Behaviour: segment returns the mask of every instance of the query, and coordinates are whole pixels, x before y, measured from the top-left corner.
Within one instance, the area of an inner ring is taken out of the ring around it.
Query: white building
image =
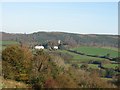
[[[58,50],[58,46],[54,46],[53,49]]]
[[[58,40],[58,44],[61,44],[61,40]]]
[[[43,49],[44,49],[44,46],[35,46],[35,49],[40,49],[38,50]]]

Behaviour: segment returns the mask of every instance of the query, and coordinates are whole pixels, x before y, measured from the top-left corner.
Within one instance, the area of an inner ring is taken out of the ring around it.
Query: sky
[[[116,2],[7,2],[0,4],[0,5],[2,8],[1,12],[2,20],[2,29],[3,32],[16,33],[31,33],[41,31],[45,31],[49,32],[51,31],[68,32],[72,33],[89,34],[118,34],[118,3]]]

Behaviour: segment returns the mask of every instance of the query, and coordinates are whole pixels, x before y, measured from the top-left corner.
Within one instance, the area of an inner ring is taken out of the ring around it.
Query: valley
[[[118,51],[117,44],[113,43],[109,41],[104,42],[104,38],[102,42],[104,43],[100,44],[99,45],[99,41],[93,42],[95,38],[90,40],[89,43],[90,43],[88,46],[88,43],[84,42],[79,43],[79,42],[73,40],[66,38],[69,40],[61,40],[62,37],[63,36],[59,36],[60,38],[57,39],[57,38],[49,40],[47,40],[47,39],[43,42],[42,38],[37,39],[34,38],[35,41],[33,43],[29,40],[30,38],[25,42],[24,40],[28,38],[25,38],[30,36],[26,35],[22,36],[24,35],[22,33],[19,37],[19,39],[16,35],[8,34],[9,35],[7,36],[12,35],[11,38],[7,38],[3,33],[3,40],[1,41],[0,42],[1,47],[0,50],[1,55],[4,50],[7,50],[5,49],[14,46],[15,46],[14,49],[17,46],[25,48],[22,50],[24,50],[27,46],[30,51],[32,55],[32,56],[36,54],[40,51],[41,52],[41,51],[49,55],[49,56],[52,61],[49,62],[49,64],[54,62],[55,64],[56,62],[57,68],[60,64],[60,67],[55,69],[58,69],[58,71],[55,71],[56,73],[53,80],[57,80],[56,78],[60,75],[57,73],[61,73],[66,72],[68,74],[67,72],[71,73],[73,73],[73,71],[68,72],[69,68],[71,68],[77,70],[83,70],[80,72],[92,73],[93,71],[97,73],[98,73],[99,78],[104,81],[104,80],[107,82],[111,82],[113,86],[111,87],[116,87],[115,81],[116,83],[116,77],[120,74],[119,61],[119,56],[120,52]],[[45,48],[43,49],[38,49],[38,50],[34,48],[37,45],[41,45]],[[21,75],[19,78],[21,78],[20,80],[14,80],[16,81],[21,81],[25,83],[26,83],[22,78]],[[58,49],[56,50],[52,47],[56,45],[57,47],[58,45]],[[52,35],[49,37],[53,37],[56,35],[61,33],[54,33],[54,35],[52,36]],[[37,73],[41,73],[45,72],[44,70]],[[43,84],[40,85],[46,84],[40,81],[38,82]],[[39,37],[42,37],[37,35],[41,33],[39,33],[35,35]],[[50,64],[53,66],[50,66],[52,70],[52,67],[55,65]],[[89,77],[89,75],[90,74],[85,74],[88,75],[88,76],[85,77]],[[59,41],[59,44],[57,44],[57,41]],[[7,79],[11,79],[11,76],[10,77]],[[30,85],[31,88],[31,83],[29,83]],[[115,40],[113,42],[117,40],[115,38]],[[5,69],[4,67],[3,65],[3,69]],[[50,73],[52,74],[52,72],[48,72]],[[31,73],[30,78],[32,74],[33,73]],[[28,78],[27,80],[30,82]],[[79,40],[81,41],[80,37]],[[85,37],[81,38],[84,39],[84,38]],[[43,53],[39,54],[41,55]],[[39,74],[36,75],[39,76]],[[77,75],[76,73],[75,77]],[[73,36],[75,37],[74,34]],[[103,36],[106,37],[108,36]],[[112,38],[111,36],[110,39]],[[16,40],[14,39],[17,38]],[[46,68],[46,63],[45,66]],[[8,86],[3,86],[6,87]],[[61,87],[63,86],[58,86]],[[82,86],[77,86],[80,87]],[[114,37],[116,37],[115,35]],[[118,43],[117,41],[116,43]],[[42,55],[41,57],[43,57]],[[27,75],[26,73],[25,75]],[[45,75],[44,73],[43,75]],[[15,75],[14,77],[16,77]],[[57,82],[59,82],[58,80]],[[43,85],[42,87],[44,87]],[[89,87],[88,85],[87,87]],[[99,36],[100,38],[100,35]],[[15,37],[12,37],[13,36]],[[4,66],[4,63],[3,64]],[[54,72],[54,69],[53,70]],[[6,71],[5,72],[6,74]],[[46,79],[47,81],[47,78]],[[13,80],[15,79],[12,79]]]

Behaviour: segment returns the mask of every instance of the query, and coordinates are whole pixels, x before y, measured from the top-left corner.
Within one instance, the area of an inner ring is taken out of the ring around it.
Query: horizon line
[[[30,34],[42,32],[49,33],[56,33],[54,32],[58,33],[56,32],[61,33],[65,33],[78,34],[88,35],[91,34],[96,35],[94,34],[99,35],[120,35],[119,33],[115,34],[111,33],[81,33],[75,32],[63,31],[65,32],[61,31],[41,31],[29,32],[25,33],[27,32],[12,32],[0,31],[0,33],[4,33],[15,34]]]

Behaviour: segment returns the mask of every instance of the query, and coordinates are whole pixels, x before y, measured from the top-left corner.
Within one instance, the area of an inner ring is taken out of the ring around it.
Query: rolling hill
[[[0,32],[1,35],[2,33],[2,40],[4,41],[8,40],[6,41],[15,41],[25,43],[34,45],[37,44],[45,43],[47,41],[51,40],[55,41],[60,40],[65,43],[71,45],[75,46],[77,45],[98,46],[103,46],[118,47],[118,35],[107,35],[91,34],[78,34],[72,33],[56,32],[39,32],[28,34],[21,34],[15,33],[17,34],[2,32]]]

